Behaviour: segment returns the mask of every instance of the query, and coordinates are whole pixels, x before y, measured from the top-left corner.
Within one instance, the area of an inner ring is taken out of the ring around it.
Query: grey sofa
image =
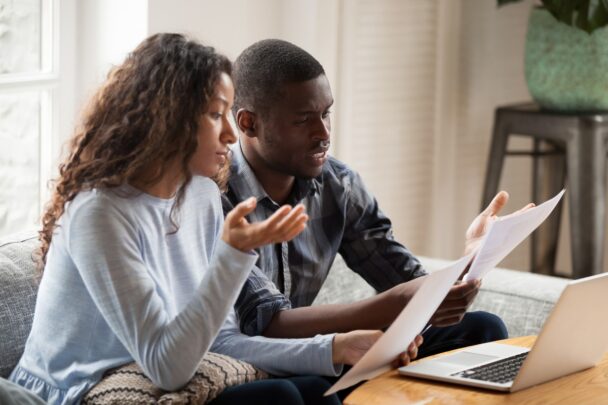
[[[0,377],[6,378],[15,366],[20,357],[31,326],[38,284],[35,280],[35,265],[32,259],[32,252],[39,245],[34,233],[28,232],[0,239]],[[481,290],[470,310],[485,310],[499,315],[506,323],[511,336],[537,334],[545,319],[566,283],[566,280],[508,270],[496,269],[489,273],[484,279]],[[341,258],[337,258],[329,277],[315,303],[348,302],[363,298],[375,293],[358,275],[348,269]],[[430,272],[445,265],[446,261],[422,258],[422,262]]]
[[[480,291],[469,310],[474,311],[481,310],[493,313],[501,317],[507,327],[510,337],[537,335],[560,295],[569,280],[560,278],[498,268],[491,271],[484,277]],[[338,256],[328,277],[314,304],[323,304],[333,302],[347,303],[365,298],[375,294],[375,290],[368,285],[362,278],[348,268],[342,259]],[[420,257],[423,266],[430,272],[443,268],[451,262],[445,260]]]

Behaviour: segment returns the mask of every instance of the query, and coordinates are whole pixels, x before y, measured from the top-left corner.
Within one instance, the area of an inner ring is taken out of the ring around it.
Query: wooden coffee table
[[[543,404],[608,404],[608,352],[596,367],[514,393],[503,393],[487,390],[401,376],[393,370],[365,383],[352,392],[345,400],[345,405],[357,405],[361,404],[370,405],[391,405],[395,404],[438,405],[442,404],[457,405],[469,405],[516,404],[520,405]],[[506,339],[502,343],[531,347],[535,340],[534,336]],[[559,352],[554,354],[559,357]]]

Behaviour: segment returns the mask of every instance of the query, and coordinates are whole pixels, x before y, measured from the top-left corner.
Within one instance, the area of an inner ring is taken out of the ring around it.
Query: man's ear
[[[252,112],[245,109],[239,109],[236,114],[236,121],[237,125],[242,133],[249,137],[256,137],[256,114]]]

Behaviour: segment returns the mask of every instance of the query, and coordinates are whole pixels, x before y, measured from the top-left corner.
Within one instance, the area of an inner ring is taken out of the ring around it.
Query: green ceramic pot
[[[526,41],[525,60],[525,71],[528,88],[534,100],[542,107],[553,110],[566,111],[589,111],[608,110],[608,27],[597,29],[591,34],[557,21],[549,12],[541,8],[534,8],[530,16]]]

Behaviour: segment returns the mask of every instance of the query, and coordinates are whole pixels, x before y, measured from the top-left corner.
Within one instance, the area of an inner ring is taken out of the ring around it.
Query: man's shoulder
[[[357,175],[356,171],[349,166],[345,163],[332,156],[329,156],[327,161],[323,168],[322,175],[325,178],[334,178],[338,180],[342,180],[346,178],[351,178]]]

